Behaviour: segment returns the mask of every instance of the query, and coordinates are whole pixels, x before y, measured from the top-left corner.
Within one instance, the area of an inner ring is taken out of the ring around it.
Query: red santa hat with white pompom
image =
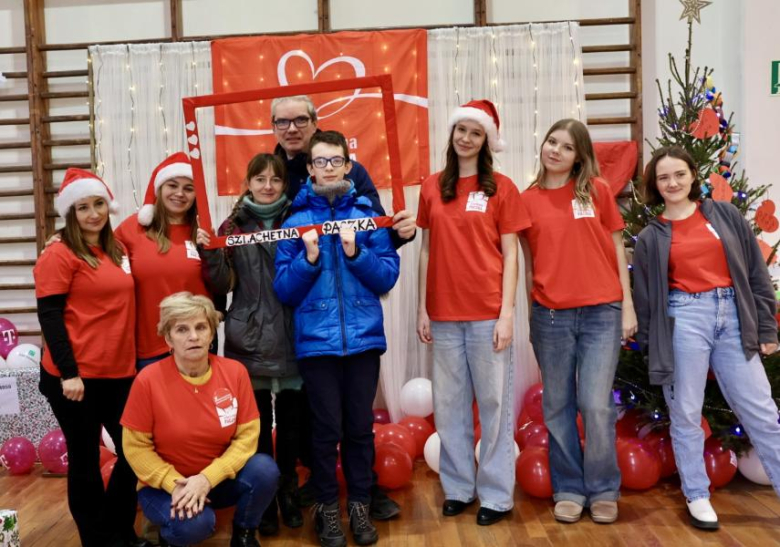
[[[54,199],[54,206],[60,216],[65,218],[70,208],[78,201],[90,197],[102,197],[108,202],[110,214],[115,214],[119,211],[119,206],[110,190],[103,180],[91,172],[77,168],[70,168],[66,171],[64,179],[59,189],[58,194]]]
[[[154,215],[154,208],[157,197],[157,192],[162,184],[169,180],[179,177],[184,177],[193,180],[193,173],[189,158],[184,152],[177,152],[164,160],[157,166],[153,172],[145,195],[144,204],[139,211],[137,216],[139,224],[143,226],[147,226],[151,225]]]
[[[465,120],[471,120],[480,124],[486,133],[489,147],[492,152],[499,152],[503,151],[506,145],[505,141],[500,138],[500,121],[496,106],[490,101],[484,100],[473,100],[455,109],[449,118],[448,131],[450,134],[454,126],[459,122]]]

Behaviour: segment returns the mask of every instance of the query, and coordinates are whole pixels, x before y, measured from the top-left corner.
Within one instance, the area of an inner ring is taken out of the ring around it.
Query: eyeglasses
[[[294,124],[296,128],[303,128],[308,126],[311,121],[311,118],[306,116],[300,116],[293,119],[288,119],[282,118],[273,120],[272,123],[276,129],[281,130],[285,130],[289,129],[290,125]]]
[[[330,163],[334,168],[338,168],[343,166],[346,162],[346,158],[342,156],[335,156],[330,158],[321,157],[317,157],[312,159],[312,164],[316,167],[321,169],[326,167]]]

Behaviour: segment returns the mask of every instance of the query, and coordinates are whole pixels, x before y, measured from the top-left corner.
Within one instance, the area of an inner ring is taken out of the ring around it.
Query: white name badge
[[[485,193],[481,191],[476,191],[471,193],[470,191],[466,206],[466,212],[486,212],[488,204],[489,196],[485,195]]]
[[[710,223],[707,223],[705,224],[708,230],[714,235],[716,239],[720,240],[721,239],[718,234]]]
[[[123,255],[121,262],[121,267],[123,271],[127,274],[131,274],[131,268],[129,259],[127,255]]]
[[[582,205],[576,198],[572,200],[572,206],[573,214],[575,219],[588,218],[595,218],[595,212],[591,204]]]
[[[200,260],[200,257],[198,253],[196,245],[191,240],[185,240],[186,255],[188,259],[193,259]]]

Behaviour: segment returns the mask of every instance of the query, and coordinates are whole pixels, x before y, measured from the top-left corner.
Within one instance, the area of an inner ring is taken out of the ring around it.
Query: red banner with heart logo
[[[400,143],[404,185],[419,184],[429,173],[427,74],[427,35],[425,30],[396,30],[368,32],[344,32],[329,34],[236,38],[213,41],[212,46],[213,93],[223,93],[387,75],[392,77]],[[351,157],[365,166],[378,189],[392,186],[381,93],[378,88],[361,88],[354,90],[309,94],[317,109],[318,129],[342,131],[349,144]],[[249,159],[258,153],[273,151],[277,143],[271,122],[271,99],[216,107],[215,116],[218,191],[220,195],[239,194]]]

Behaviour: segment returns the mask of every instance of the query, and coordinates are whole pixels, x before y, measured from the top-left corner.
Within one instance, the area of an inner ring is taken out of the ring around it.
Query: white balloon
[[[40,365],[41,351],[39,347],[32,344],[20,344],[13,348],[6,358],[6,368],[28,368],[37,367]]]
[[[477,463],[479,463],[480,458],[481,440],[481,438],[477,443],[475,447],[475,458]],[[515,442],[514,441],[515,461],[519,457],[520,453],[519,445]]]
[[[116,448],[113,440],[106,429],[104,427],[102,430],[101,436],[103,443],[110,452],[116,455]]]
[[[441,441],[438,433],[435,432],[429,436],[424,447],[424,458],[430,469],[439,474],[439,463],[440,457]]]
[[[5,360],[1,356],[0,358],[0,369],[7,368],[8,368]]]
[[[771,485],[771,482],[754,448],[751,448],[751,450],[740,457],[738,461],[738,469],[747,479],[757,484],[764,485]]]
[[[423,378],[415,378],[410,380],[402,387],[400,395],[400,406],[405,415],[425,418],[433,412],[432,383],[429,379]]]

